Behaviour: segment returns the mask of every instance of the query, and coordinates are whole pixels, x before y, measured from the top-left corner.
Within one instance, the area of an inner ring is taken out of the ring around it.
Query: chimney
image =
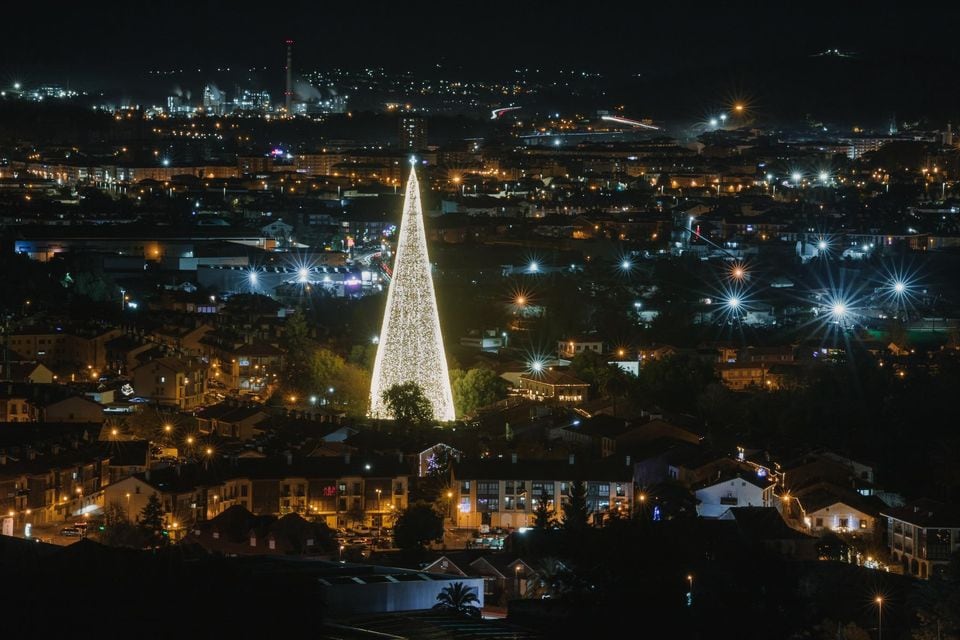
[[[289,467],[293,464],[293,456],[292,452],[286,450],[285,454],[286,462]]]
[[[344,455],[344,460],[345,464],[350,464],[351,459],[351,455],[350,452],[345,452]]]
[[[514,453],[511,453],[511,462],[514,464],[516,464],[518,460],[518,455],[515,451]]]
[[[575,454],[570,453],[569,456],[568,461],[570,465],[574,465],[575,463]]]
[[[151,473],[149,468],[148,467],[145,471],[145,480],[149,482]]]
[[[402,451],[399,451],[397,452],[398,462],[402,464],[404,461],[404,455]]]
[[[626,459],[626,466],[629,467],[631,466],[632,462],[631,456],[627,454]]]
[[[286,66],[286,76],[285,107],[288,118],[290,116],[292,105],[292,52],[293,40],[287,40],[286,43],[287,47]]]

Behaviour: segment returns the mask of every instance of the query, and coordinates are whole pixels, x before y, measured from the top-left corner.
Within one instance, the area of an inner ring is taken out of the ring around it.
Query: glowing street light
[[[625,259],[621,261],[620,268],[625,271],[629,271],[632,266],[632,264],[629,260]]]
[[[306,267],[300,267],[298,270],[298,281],[301,283],[305,283],[308,281],[309,273],[309,269]]]
[[[851,311],[847,302],[843,300],[834,300],[829,306],[830,320],[842,325],[850,317]]]
[[[829,248],[829,244],[826,239],[822,238],[818,240],[817,246],[818,250],[822,252],[827,250]]]
[[[891,287],[894,293],[898,296],[903,296],[907,290],[907,286],[905,282],[897,280],[893,282]]]
[[[525,296],[522,295],[518,295],[515,299],[515,303],[516,305],[521,307],[525,305],[527,301]]]
[[[791,177],[796,186],[797,185],[798,185],[802,178],[802,174],[799,172],[792,172]]]
[[[539,266],[538,262],[534,261],[530,261],[528,268],[528,271],[532,273],[537,273],[539,270]]]
[[[710,126],[716,128],[719,124],[718,119],[716,118],[711,118],[709,122]]]
[[[738,309],[741,305],[741,299],[735,296],[731,296],[726,302],[729,309],[734,311]]]
[[[874,602],[878,605],[878,640],[882,640],[882,610],[883,600],[882,596],[877,595]]]
[[[821,171],[818,176],[820,181],[824,183],[828,182],[829,178],[829,174],[825,171]]]
[[[741,281],[746,277],[746,269],[742,265],[738,264],[733,266],[730,273],[731,276],[734,280]]]

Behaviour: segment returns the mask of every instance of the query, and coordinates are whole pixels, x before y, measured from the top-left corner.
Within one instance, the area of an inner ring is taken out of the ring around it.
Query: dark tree
[[[507,389],[507,383],[492,370],[484,368],[474,368],[466,371],[455,369],[450,373],[452,389],[457,415],[471,414],[477,409],[491,404],[505,397]]]
[[[468,617],[480,617],[479,599],[473,587],[469,587],[460,582],[454,582],[443,589],[437,596],[438,603],[433,608],[450,611]]]
[[[408,507],[397,519],[394,529],[395,542],[398,548],[408,550],[422,551],[429,542],[443,538],[443,517],[435,509],[433,505],[425,502],[416,502]]]
[[[283,345],[286,350],[283,368],[283,379],[285,388],[302,394],[308,392],[310,383],[315,378],[314,371],[313,344],[309,336],[309,330],[306,320],[305,314],[302,310],[293,314],[286,322]]]
[[[538,496],[534,511],[534,527],[538,529],[545,530],[551,528],[553,521],[552,513],[548,507],[548,496],[545,490]]]
[[[155,493],[150,496],[146,505],[141,511],[138,524],[146,539],[147,543],[151,546],[156,546],[164,543],[166,539],[163,534],[164,528],[164,514],[162,505],[158,494]]]
[[[433,409],[429,400],[425,395],[422,388],[415,381],[399,384],[394,384],[383,392],[382,396],[388,412],[397,422],[407,425],[425,425],[431,421],[433,414]]]
[[[563,525],[564,529],[572,533],[582,532],[587,528],[588,524],[589,511],[587,503],[587,491],[586,484],[581,480],[576,480],[570,486],[570,491],[569,500],[562,506],[563,516]]]
[[[104,523],[103,530],[99,536],[99,540],[103,545],[121,547],[142,548],[144,537],[140,528],[129,520],[124,506],[116,503],[110,503],[104,510]]]

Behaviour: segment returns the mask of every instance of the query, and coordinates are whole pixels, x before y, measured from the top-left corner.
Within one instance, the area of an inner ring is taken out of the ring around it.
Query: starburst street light
[[[309,274],[309,269],[306,267],[300,267],[298,270],[298,280],[300,283],[304,283],[308,282]]]
[[[825,171],[821,171],[818,176],[820,181],[823,183],[827,183],[829,180],[829,173]]]
[[[828,305],[829,317],[830,321],[842,325],[852,316],[850,305],[845,299],[839,298],[833,298]]]
[[[630,260],[626,259],[623,259],[620,264],[620,269],[624,271],[628,271],[632,268],[632,264]]]
[[[536,261],[531,261],[528,266],[528,271],[531,273],[538,273],[539,271],[539,263]]]
[[[791,174],[791,178],[793,182],[797,185],[799,184],[802,178],[802,174],[796,171]]]

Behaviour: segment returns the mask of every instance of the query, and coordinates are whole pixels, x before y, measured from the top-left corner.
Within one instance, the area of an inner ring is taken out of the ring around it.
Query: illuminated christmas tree
[[[419,187],[413,167],[408,181],[393,270],[372,378],[370,415],[377,418],[389,418],[382,396],[383,392],[396,384],[411,382],[417,383],[431,403],[435,419],[445,421],[454,420],[454,407],[438,314],[430,264],[428,257]]]

